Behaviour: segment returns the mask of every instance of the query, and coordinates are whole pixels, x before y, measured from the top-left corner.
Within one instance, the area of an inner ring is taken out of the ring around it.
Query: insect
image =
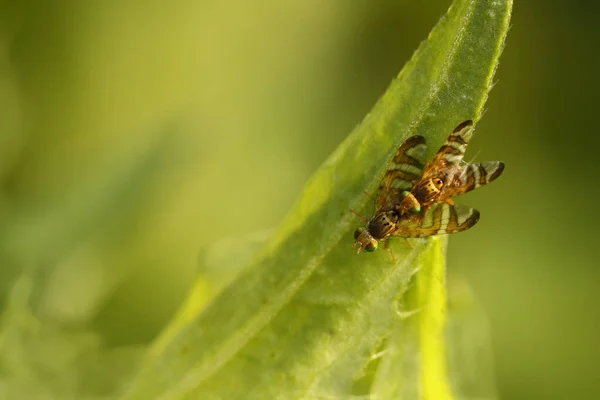
[[[421,207],[428,207],[439,201],[446,201],[450,206],[454,204],[451,198],[475,189],[493,181],[501,175],[504,169],[504,163],[497,161],[467,164],[463,164],[463,158],[467,147],[473,133],[473,122],[468,119],[455,128],[430,162],[426,164],[423,174],[419,181],[414,181],[411,190],[401,193],[401,199],[398,207],[402,213],[417,214]],[[399,179],[392,175],[389,179]]]
[[[431,161],[424,165],[423,161],[426,148],[425,138],[421,136],[410,137],[400,147],[394,158],[391,166],[386,172],[381,182],[375,202],[375,212],[365,228],[359,228],[354,231],[355,244],[359,252],[363,250],[371,252],[377,249],[379,241],[384,240],[386,244],[390,236],[398,236],[406,238],[422,237],[459,232],[474,226],[479,218],[479,212],[472,208],[453,204],[451,198],[469,191],[493,181],[502,173],[505,165],[501,162],[490,162],[462,165],[462,160],[473,131],[473,123],[469,120],[460,124],[450,135]]]

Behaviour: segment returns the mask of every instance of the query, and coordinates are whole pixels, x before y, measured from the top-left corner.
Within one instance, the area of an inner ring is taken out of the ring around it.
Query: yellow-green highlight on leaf
[[[447,298],[445,272],[445,249],[440,246],[433,246],[427,255],[428,259],[422,261],[420,270],[415,277],[415,289],[421,302],[420,307],[424,311],[416,316],[419,320],[420,338],[420,347],[422,351],[422,375],[423,399],[440,400],[452,399],[448,377],[446,358],[445,330],[446,326],[446,304]]]
[[[128,400],[227,399],[284,399],[345,398],[366,390],[378,398],[394,398],[385,394],[403,393],[403,398],[438,399],[451,398],[443,336],[445,313],[445,295],[443,277],[443,239],[412,240],[412,248],[401,240],[392,240],[391,246],[396,256],[396,265],[384,251],[357,256],[351,247],[353,230],[361,223],[348,209],[370,215],[372,202],[363,192],[374,192],[398,146],[409,136],[417,134],[425,136],[432,154],[457,124],[467,119],[478,120],[484,107],[508,28],[512,2],[508,0],[456,0],[367,116],[313,175],[301,197],[266,245],[256,253],[234,281],[224,288],[206,308],[193,307],[193,292],[184,308],[197,314],[178,319],[156,346],[124,398]],[[409,288],[417,269],[433,274],[416,278],[413,286],[419,298],[428,300],[421,311],[410,317],[398,312],[398,301]]]

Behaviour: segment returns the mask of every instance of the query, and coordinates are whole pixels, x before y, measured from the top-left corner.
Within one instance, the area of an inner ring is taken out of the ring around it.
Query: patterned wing
[[[396,202],[399,198],[402,191],[411,189],[413,181],[418,181],[423,176],[424,163],[426,148],[426,142],[424,136],[412,136],[402,143],[396,154],[389,169],[386,172],[381,182],[376,200],[376,207],[380,208],[385,205]]]
[[[467,120],[458,125],[450,135],[438,151],[431,162],[427,165],[439,169],[446,168],[452,166],[459,168],[467,148],[469,142],[472,137],[474,128],[472,120]]]
[[[502,173],[504,169],[504,163],[499,161],[491,161],[493,162],[473,163],[468,165],[458,170],[454,176],[450,177],[449,182],[442,191],[442,197],[449,198],[457,196],[465,193],[487,184],[498,178]]]
[[[422,211],[419,215],[398,222],[396,226],[396,231],[391,235],[409,238],[414,238],[455,233],[469,229],[477,223],[480,215],[477,210],[466,206],[456,205],[450,205],[446,203],[436,203],[426,210]]]

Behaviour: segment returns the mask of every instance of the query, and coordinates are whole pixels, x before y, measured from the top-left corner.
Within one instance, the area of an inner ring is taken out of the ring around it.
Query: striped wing
[[[450,205],[446,203],[436,203],[426,210],[422,211],[419,215],[400,221],[396,226],[396,231],[391,235],[409,238],[414,238],[455,233],[469,229],[477,223],[480,215],[477,210],[466,206],[456,205]]]
[[[426,142],[424,136],[412,136],[402,143],[396,154],[389,169],[386,172],[381,182],[376,200],[376,207],[379,208],[385,205],[397,202],[400,197],[400,193],[405,190],[410,190],[414,181],[420,180],[422,176],[425,162]]]
[[[460,195],[485,185],[497,179],[502,173],[504,169],[504,163],[499,161],[490,161],[492,162],[474,163],[470,164],[458,170],[454,176],[450,177],[448,185],[445,186],[442,192],[442,197],[449,198]]]
[[[466,151],[468,144],[472,137],[474,128],[472,120],[467,120],[458,125],[448,137],[445,142],[438,151],[431,162],[427,165],[437,169],[442,169],[454,166],[454,167],[459,168]]]

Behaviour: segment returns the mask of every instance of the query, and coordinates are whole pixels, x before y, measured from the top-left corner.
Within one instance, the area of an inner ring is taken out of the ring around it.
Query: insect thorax
[[[396,210],[389,210],[380,213],[368,223],[368,230],[372,237],[376,239],[380,239],[384,238],[394,231],[398,220],[400,215]]]

